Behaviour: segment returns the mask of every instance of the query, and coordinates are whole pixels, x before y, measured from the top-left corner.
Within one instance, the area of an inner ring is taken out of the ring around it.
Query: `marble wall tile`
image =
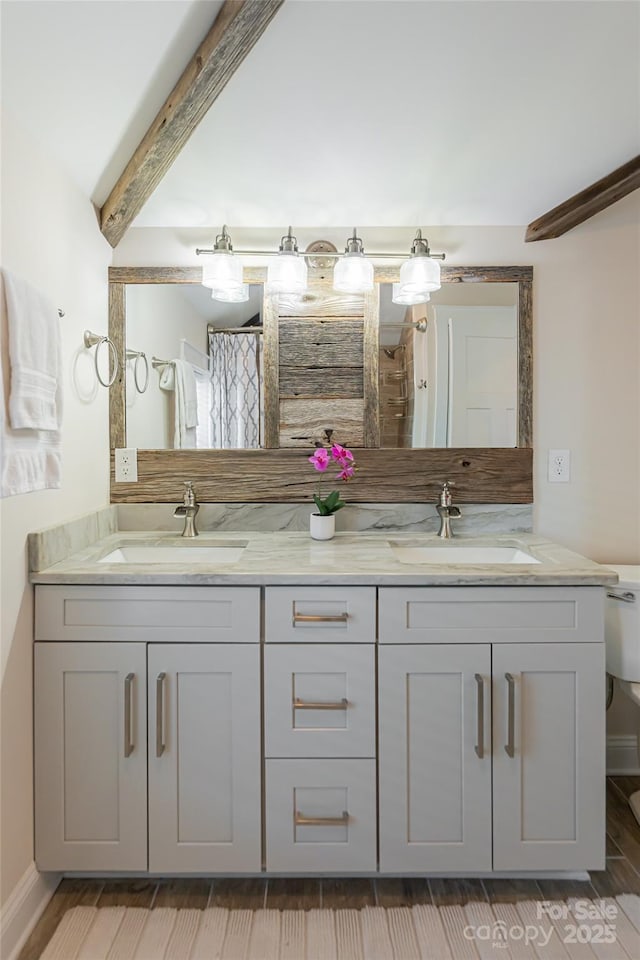
[[[31,571],[39,571],[63,560],[99,540],[117,531],[117,509],[114,504],[105,508],[58,525],[28,534],[29,567]]]
[[[308,530],[311,507],[308,503],[300,504],[207,503],[202,504],[196,520],[199,530],[303,531]],[[345,531],[385,530],[415,532],[438,532],[439,521],[434,504],[383,504],[352,504],[336,514],[336,530]],[[462,518],[453,522],[455,532],[460,536],[512,533],[532,531],[532,505],[474,505],[461,506]],[[118,509],[118,530],[157,530],[182,532],[182,519],[173,517],[174,504],[119,504]]]

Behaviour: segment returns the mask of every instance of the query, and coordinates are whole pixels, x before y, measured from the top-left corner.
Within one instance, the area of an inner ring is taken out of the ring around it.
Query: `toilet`
[[[619,583],[612,587],[606,588],[607,597],[605,615],[606,662],[607,673],[616,678],[620,689],[636,703],[640,712],[640,565],[623,565],[605,564],[608,568],[613,570],[619,575]],[[640,823],[640,790],[630,797],[629,803],[636,818]],[[640,713],[639,711],[638,734],[638,750],[640,758]]]

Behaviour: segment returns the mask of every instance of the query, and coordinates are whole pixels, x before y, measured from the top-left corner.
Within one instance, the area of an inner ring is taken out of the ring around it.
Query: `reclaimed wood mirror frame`
[[[368,446],[356,449],[357,474],[342,493],[352,503],[412,503],[435,501],[443,480],[453,481],[457,503],[529,503],[533,501],[532,455],[533,362],[532,349],[532,266],[462,267],[446,265],[442,267],[442,283],[518,283],[518,446],[514,448],[454,448],[390,449]],[[318,480],[307,460],[308,452],[293,448],[275,448],[244,450],[138,450],[138,483],[114,483],[114,449],[126,446],[125,382],[122,368],[109,393],[111,502],[179,502],[185,479],[194,481],[199,502],[310,502]],[[113,267],[109,269],[109,335],[122,359],[126,349],[126,284],[200,283],[200,267]],[[264,303],[265,363],[277,380],[277,317],[268,298]],[[376,284],[398,281],[399,266],[375,268]],[[244,268],[244,281],[258,285],[266,280],[265,268]],[[378,301],[378,286],[368,306],[370,310]],[[269,410],[268,401],[265,416],[277,417],[276,407]],[[370,348],[377,350],[377,343],[369,342]],[[277,403],[277,391],[270,402]]]

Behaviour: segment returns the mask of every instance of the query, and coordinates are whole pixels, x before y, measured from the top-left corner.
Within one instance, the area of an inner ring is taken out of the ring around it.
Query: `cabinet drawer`
[[[265,752],[267,757],[375,757],[375,649],[373,645],[349,644],[297,644],[293,645],[272,645],[265,649]]]
[[[377,858],[376,843],[376,787],[375,760],[266,760],[266,865],[268,871],[333,872],[375,871]]]
[[[35,639],[43,641],[109,641],[184,642],[260,642],[260,589],[241,587],[73,586],[39,585],[36,591]]]
[[[392,587],[379,590],[379,643],[455,643],[558,642],[603,642],[603,592],[600,587],[569,588],[565,587],[437,587],[398,588]]]
[[[265,641],[274,643],[329,642],[373,643],[375,639],[376,609],[376,592],[374,587],[331,586],[327,587],[272,587],[266,589],[265,632]]]

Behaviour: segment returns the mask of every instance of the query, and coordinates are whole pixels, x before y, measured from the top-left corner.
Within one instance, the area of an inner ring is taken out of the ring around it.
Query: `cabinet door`
[[[261,870],[260,679],[260,647],[256,644],[151,644],[149,650],[149,869],[153,872],[255,872]]]
[[[35,643],[35,842],[37,867],[43,871],[123,871],[147,869],[146,686],[146,652],[144,643]]]
[[[380,870],[386,872],[488,871],[491,867],[490,646],[482,644],[381,646],[379,650],[379,746]]]
[[[605,819],[605,762],[604,645],[593,643],[496,645],[493,649],[494,693],[494,870],[584,870],[604,868]]]

